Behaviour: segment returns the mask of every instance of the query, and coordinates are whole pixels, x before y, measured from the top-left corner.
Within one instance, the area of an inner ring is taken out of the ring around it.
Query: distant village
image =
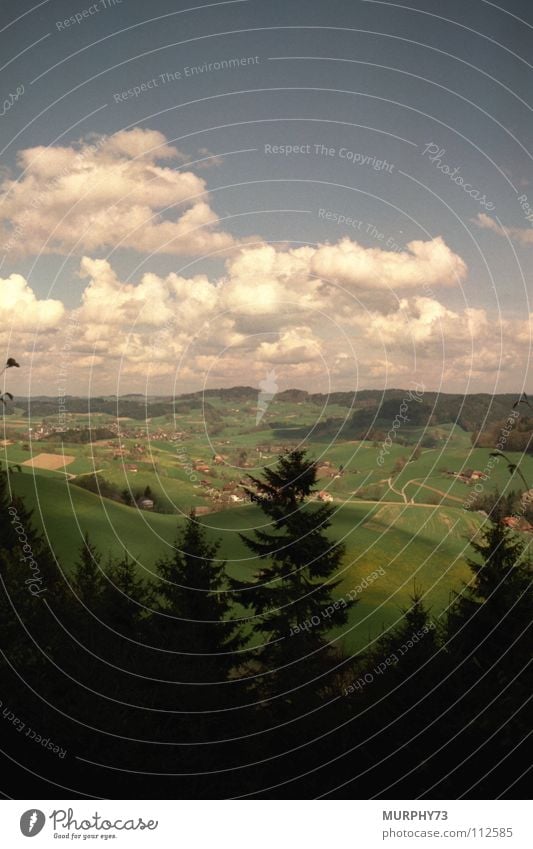
[[[200,515],[248,503],[250,482],[245,472],[290,450],[293,446],[286,443],[264,443],[245,449],[236,449],[231,439],[217,439],[213,444],[217,446],[217,452],[208,457],[181,456],[179,446],[190,438],[190,433],[160,426],[147,431],[148,419],[141,424],[132,420],[110,419],[92,426],[90,430],[73,414],[67,414],[62,424],[52,423],[44,419],[39,426],[28,427],[24,438],[18,430],[16,441],[21,443],[51,441],[62,434],[87,434],[88,438],[79,440],[80,444],[91,444],[107,450],[108,459],[122,462],[128,475],[134,475],[154,461],[150,451],[150,442],[164,442],[176,445],[176,462],[179,468],[185,469],[202,498],[210,503],[195,506],[196,513]],[[346,469],[326,460],[321,460],[317,465],[317,479],[325,485],[312,496],[316,502],[329,503],[335,500],[326,483],[343,477]],[[443,474],[469,486],[488,478],[483,471],[473,468],[460,470],[442,469]],[[506,525],[515,530],[533,532],[533,526],[524,517],[508,516],[503,520]],[[155,497],[146,492],[133,502],[139,509],[152,510],[156,508]],[[98,434],[106,434],[102,439]]]

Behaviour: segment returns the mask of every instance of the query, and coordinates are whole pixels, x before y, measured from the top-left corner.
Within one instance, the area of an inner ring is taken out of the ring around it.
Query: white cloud
[[[310,380],[326,375],[354,380],[355,368],[351,345],[355,345],[359,369],[374,370],[394,352],[396,374],[409,373],[414,349],[418,357],[437,356],[444,336],[460,348],[487,330],[487,318],[481,311],[467,310],[459,315],[435,300],[412,291],[425,285],[457,286],[467,271],[463,262],[440,238],[424,242],[413,242],[400,254],[385,249],[365,248],[344,238],[340,243],[298,248],[276,248],[265,244],[243,246],[226,260],[225,273],[212,281],[204,274],[187,277],[173,273],[163,276],[148,272],[135,282],[121,282],[109,261],[82,258],[81,275],[90,279],[82,297],[80,345],[93,346],[96,353],[117,361],[123,374],[166,376],[174,371],[195,375],[198,386],[208,377],[230,382],[250,382],[261,377],[266,367],[276,363],[295,381]],[[392,291],[392,297],[384,299],[384,285]]]
[[[406,251],[395,251],[379,248],[367,248],[346,238],[335,245],[322,245],[313,253],[310,270],[319,276],[357,290],[380,289],[410,289],[420,287],[425,284],[431,286],[456,286],[466,277],[467,267],[463,260],[449,248],[440,236],[428,241],[412,241],[408,243]]]
[[[218,217],[210,206],[205,181],[190,170],[159,164],[171,160],[178,166],[184,156],[169,144],[162,133],[137,128],[106,137],[97,137],[74,146],[36,147],[20,151],[17,159],[22,174],[17,179],[5,176],[0,185],[0,243],[4,252],[14,255],[46,253],[90,252],[119,245],[148,253],[157,251],[177,255],[198,255],[227,248],[234,244],[233,236],[217,229]]]
[[[315,337],[311,328],[304,326],[296,326],[282,332],[278,340],[272,343],[262,342],[257,349],[256,354],[258,360],[266,362],[291,365],[321,360],[322,348],[322,342]]]
[[[15,334],[22,332],[53,329],[58,326],[64,316],[65,310],[61,301],[49,299],[39,300],[25,278],[18,274],[13,274],[6,278],[0,278],[0,326],[4,332],[8,330]]]
[[[369,386],[393,379],[397,386],[413,377],[426,385],[451,384],[458,392],[470,379],[485,382],[500,372],[514,383],[514,371],[522,373],[531,346],[532,318],[498,320],[481,308],[452,309],[434,296],[428,297],[426,285],[457,286],[465,273],[463,261],[439,239],[409,245],[399,258],[396,252],[363,247],[344,238],[339,244],[290,249],[263,245],[242,247],[227,259],[224,273],[219,276],[145,273],[133,281],[122,281],[110,261],[83,257],[79,274],[87,281],[78,313],[79,323],[70,353],[70,391],[78,391],[76,377],[95,369],[93,390],[136,391],[140,383],[159,389],[183,391],[205,385],[257,384],[274,364],[281,385],[317,389],[354,387],[357,380]],[[49,300],[38,301],[24,279],[14,275],[0,288],[2,316],[21,316],[21,351],[25,341],[23,326],[34,326],[38,317],[45,331],[53,331],[64,314],[61,302]],[[51,361],[61,361],[62,333],[51,339],[43,333],[41,349],[49,351]],[[42,359],[36,364],[36,378],[47,379]]]
[[[507,237],[513,241],[523,244],[533,244],[533,228],[522,228],[502,226],[497,223],[493,218],[483,213],[479,213],[472,221],[480,228],[489,230],[502,237]]]

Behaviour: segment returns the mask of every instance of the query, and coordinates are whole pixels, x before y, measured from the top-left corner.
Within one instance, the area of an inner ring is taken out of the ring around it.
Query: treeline
[[[154,504],[150,509],[160,513],[174,513],[175,509],[166,498],[162,499],[150,486],[121,488],[98,473],[90,473],[76,477],[68,482],[70,486],[76,486],[98,495],[100,497],[108,498],[131,507],[137,507],[143,499],[148,499]]]
[[[316,467],[302,451],[294,451],[250,481],[249,496],[265,515],[260,527],[242,537],[250,553],[250,581],[237,581],[229,575],[216,543],[209,540],[193,513],[179,529],[175,547],[151,567],[136,563],[129,554],[110,562],[86,538],[75,563],[65,570],[33,527],[31,515],[19,499],[11,498],[6,473],[0,474],[0,570],[3,590],[0,600],[2,742],[7,774],[23,779],[24,797],[93,796],[119,798],[335,797],[340,798],[470,798],[521,797],[525,791],[530,692],[531,570],[522,542],[504,526],[497,511],[472,544],[470,583],[452,596],[446,613],[434,619],[416,588],[409,608],[398,615],[398,624],[353,658],[342,651],[342,633],[359,595],[343,595],[337,579],[345,565],[343,545],[328,536],[334,507],[308,502],[316,483]]]
[[[521,518],[532,524],[533,520],[533,500],[528,490],[512,490],[503,494],[498,489],[478,493],[472,492],[468,504],[468,509],[472,511],[482,510],[490,516],[496,514],[500,514],[504,517],[516,517]]]
[[[475,430],[472,435],[472,443],[474,447],[498,447],[502,445],[502,438],[506,451],[510,451],[533,454],[533,418],[526,416],[522,416],[513,420],[513,427],[509,426],[508,418],[498,421],[485,430]],[[501,433],[505,433],[504,440]]]
[[[68,396],[65,402],[68,412],[84,414],[101,413],[141,420],[167,415],[171,416],[193,409],[205,409],[216,425],[219,413],[209,400],[214,398],[233,403],[257,403],[258,389],[249,386],[213,389],[171,397],[132,396],[81,398]],[[490,395],[485,393],[464,395],[429,392],[422,392],[422,402],[409,404],[410,423],[418,425],[456,423],[466,431],[483,430],[506,419],[518,397],[510,394]],[[287,403],[308,403],[326,408],[332,404],[347,407],[348,430],[361,430],[370,427],[388,429],[403,399],[410,391],[402,389],[376,390],[362,390],[357,392],[311,393],[297,389],[286,389],[276,394],[275,399]],[[57,399],[40,396],[32,399],[15,398],[14,403],[17,408],[22,408],[22,415],[30,415],[34,418],[57,415]]]
[[[485,394],[463,395],[441,394],[425,392],[420,394],[420,399],[412,398],[408,403],[407,416],[409,425],[423,427],[449,423],[454,423],[468,432],[485,428],[489,425],[499,423],[508,417],[517,396],[505,395],[492,396]],[[398,412],[399,406],[408,393],[395,390],[391,390],[371,404],[355,411],[351,420],[351,426],[353,430],[388,428]]]
[[[73,444],[89,444],[98,440],[111,440],[117,438],[117,434],[106,427],[85,427],[78,429],[67,429],[49,434],[40,438],[40,441],[44,442],[48,441],[55,442],[60,441]]]

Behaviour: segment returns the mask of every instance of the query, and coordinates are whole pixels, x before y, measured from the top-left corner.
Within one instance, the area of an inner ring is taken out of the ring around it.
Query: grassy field
[[[255,426],[256,404],[228,402],[210,396],[210,422],[205,424],[201,405],[193,403],[176,417],[168,414],[147,420],[116,419],[106,414],[70,416],[69,428],[96,426],[119,431],[93,443],[64,441],[52,434],[43,439],[29,439],[27,419],[9,417],[10,443],[2,446],[0,456],[10,468],[40,454],[69,455],[75,459],[62,469],[25,467],[10,474],[13,487],[34,508],[34,518],[46,534],[54,551],[67,572],[74,565],[85,531],[105,557],[121,555],[125,549],[149,575],[158,557],[168,552],[184,516],[194,506],[212,510],[200,518],[211,536],[221,540],[221,556],[227,561],[229,573],[253,584],[258,567],[238,535],[264,522],[262,516],[253,505],[218,500],[208,493],[236,487],[247,473],[258,474],[263,466],[275,463],[283,445],[292,444],[287,434],[307,432],[305,444],[310,456],[327,465],[321,471],[318,487],[330,493],[335,511],[330,538],[344,542],[346,549],[337,595],[344,597],[380,566],[385,571],[364,590],[343,633],[334,634],[349,651],[360,646],[397,621],[416,583],[435,616],[447,606],[451,592],[470,576],[465,560],[470,540],[483,522],[483,516],[461,509],[473,489],[450,473],[486,467],[491,449],[472,449],[470,434],[453,424],[442,424],[426,429],[406,426],[401,429],[402,446],[396,438],[384,453],[383,443],[335,438],[335,429],[347,415],[347,407],[331,406],[326,411],[332,425],[331,435],[316,434],[313,428],[326,413],[316,404],[273,402],[259,427]],[[138,496],[149,486],[159,512],[138,509],[80,488],[83,477],[95,472],[120,493],[128,490]],[[503,459],[481,485],[484,492],[525,488],[515,472],[512,478]],[[533,458],[510,454],[527,481],[533,481]],[[413,460],[416,443],[430,433],[434,447],[422,447]],[[192,466],[200,461],[210,470],[192,473]],[[215,463],[214,455],[220,455],[224,461]]]
[[[337,506],[330,534],[333,540],[342,540],[347,548],[336,594],[343,597],[380,566],[385,572],[364,590],[343,633],[335,634],[347,650],[355,650],[399,618],[402,607],[407,605],[415,583],[422,590],[433,613],[437,614],[447,605],[451,588],[458,588],[469,575],[464,559],[470,537],[480,525],[480,517],[455,508],[435,508],[401,504],[349,504]],[[182,518],[145,512],[113,502],[49,476],[14,473],[11,477],[14,488],[34,509],[34,520],[44,531],[61,564],[69,572],[86,531],[90,532],[91,539],[100,551],[117,556],[125,550],[137,561],[139,568],[149,575],[158,556],[168,553]],[[221,557],[227,561],[229,574],[253,584],[259,564],[250,555],[238,534],[263,523],[262,513],[250,505],[205,516],[201,520],[212,537],[221,540]]]

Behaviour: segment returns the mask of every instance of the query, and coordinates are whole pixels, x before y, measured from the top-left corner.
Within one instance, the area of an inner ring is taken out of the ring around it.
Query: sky
[[[281,389],[296,387],[318,392],[413,386],[444,392],[528,392],[532,329],[533,186],[531,173],[532,9],[527,0],[378,2],[374,0],[232,0],[216,3],[124,0],[17,2],[3,0],[0,15],[0,333],[5,357],[16,357],[22,368],[4,373],[5,389],[20,395],[168,394],[271,380]]]

